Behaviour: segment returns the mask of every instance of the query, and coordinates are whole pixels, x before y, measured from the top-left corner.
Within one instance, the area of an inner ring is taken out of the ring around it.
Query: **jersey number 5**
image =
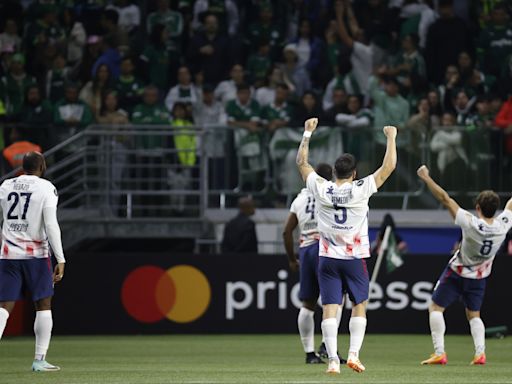
[[[347,209],[344,207],[336,205],[338,204],[333,204],[334,209],[337,211],[341,210],[341,217],[337,214],[334,215],[334,219],[337,224],[344,224],[347,220]]]
[[[18,219],[18,215],[13,215],[13,212],[16,208],[19,202],[20,198],[20,196],[25,198],[25,201],[21,218],[23,220],[27,219],[26,218],[26,214],[29,206],[31,195],[33,193],[21,193],[19,194],[15,192],[11,192],[8,196],[8,201],[14,200],[9,210],[7,215],[7,219],[12,220],[16,220]]]

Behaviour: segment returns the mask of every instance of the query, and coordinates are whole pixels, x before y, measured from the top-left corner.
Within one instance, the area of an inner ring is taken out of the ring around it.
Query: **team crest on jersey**
[[[364,180],[362,178],[360,181],[359,179],[356,183],[356,186],[362,186],[364,184]]]
[[[483,232],[484,228],[483,224],[479,224],[478,227],[481,232],[482,230]]]
[[[506,217],[503,217],[502,220],[506,225],[509,221],[510,220]]]
[[[335,187],[331,186],[327,189],[326,194],[331,194],[332,196],[334,189],[334,188]]]

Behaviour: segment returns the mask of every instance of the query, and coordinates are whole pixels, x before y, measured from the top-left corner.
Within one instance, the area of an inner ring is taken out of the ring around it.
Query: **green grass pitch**
[[[6,338],[0,341],[0,384],[45,384],[68,384],[191,383],[328,383],[332,382],[349,383],[512,383],[512,338],[487,341],[488,364],[484,366],[468,366],[473,350],[471,336],[449,336],[445,339],[450,363],[446,366],[420,366],[419,362],[431,353],[430,337],[426,335],[377,335],[369,334],[366,338],[360,358],[366,366],[367,371],[359,375],[344,366],[340,375],[332,377],[324,373],[325,365],[305,366],[298,335],[168,335],[158,336],[54,337],[48,359],[52,363],[61,365],[63,371],[54,373],[31,373],[30,368],[33,350],[33,338]],[[346,355],[348,338],[344,334],[340,339],[340,350]]]

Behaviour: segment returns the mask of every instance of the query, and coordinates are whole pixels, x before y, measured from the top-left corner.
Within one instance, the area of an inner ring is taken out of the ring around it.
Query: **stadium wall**
[[[295,333],[297,309],[300,305],[298,298],[298,276],[288,272],[285,255],[212,255],[139,254],[133,253],[115,254],[79,253],[69,257],[66,279],[57,288],[54,302],[55,334],[140,334],[223,333]],[[369,305],[368,331],[376,333],[424,333],[428,331],[427,307],[431,291],[449,256],[408,255],[403,266],[390,273],[383,268],[376,285],[372,287],[372,298]],[[503,257],[496,260],[494,272],[489,281],[485,302],[482,311],[484,320],[488,326],[505,325],[512,329],[512,315],[503,309],[503,303],[509,302],[508,273],[512,267],[512,257]],[[448,333],[467,333],[469,328],[460,302],[446,312]],[[342,329],[346,331],[349,315],[346,309]],[[371,274],[374,260],[369,260],[369,270]]]

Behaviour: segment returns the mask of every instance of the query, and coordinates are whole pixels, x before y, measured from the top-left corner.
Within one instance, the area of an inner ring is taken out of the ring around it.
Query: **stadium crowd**
[[[229,125],[235,130],[235,147],[250,143],[265,146],[278,129],[303,125],[305,118],[319,116],[322,125],[352,129],[380,130],[383,125],[396,125],[401,132],[399,146],[413,149],[422,139],[436,155],[440,171],[452,164],[468,164],[468,155],[463,149],[464,132],[488,130],[501,137],[497,148],[506,160],[512,153],[512,29],[510,3],[493,0],[470,1],[462,0],[164,0],[149,1],[109,0],[68,1],[63,0],[4,0],[0,6],[0,115],[3,131],[0,137],[0,147],[8,164],[15,165],[17,154],[30,148],[46,150],[94,122],[107,125],[138,124],[164,124],[183,133],[191,125]],[[171,145],[178,149],[193,149],[198,143],[185,134],[175,136]],[[176,159],[184,166],[193,166],[198,157],[184,154]],[[150,148],[161,143],[147,140],[135,144]],[[220,158],[225,155],[221,152],[209,155]],[[260,154],[248,151],[247,157]]]

